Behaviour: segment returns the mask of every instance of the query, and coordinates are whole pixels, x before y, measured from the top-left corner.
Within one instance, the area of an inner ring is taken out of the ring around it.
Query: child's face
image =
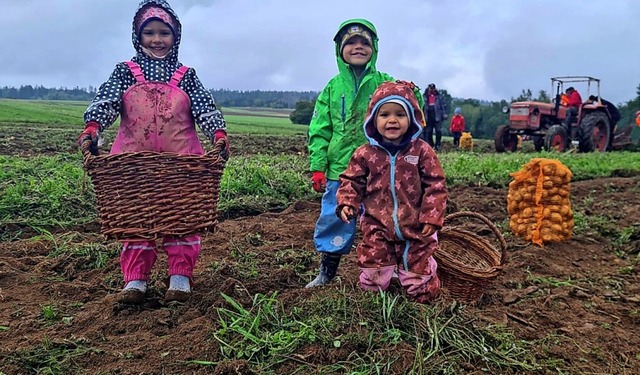
[[[376,116],[376,126],[377,130],[382,137],[383,141],[397,145],[401,144],[402,138],[408,129],[409,123],[409,118],[403,107],[397,103],[384,103],[378,110]]]
[[[174,42],[174,37],[170,28],[164,23],[157,20],[153,20],[144,27],[141,33],[141,42],[142,46],[152,51],[155,56],[164,56],[168,54],[173,46]]]
[[[346,41],[342,51],[342,57],[344,61],[348,64],[355,66],[364,66],[370,61],[373,51],[372,47],[366,39],[360,36],[355,36]]]

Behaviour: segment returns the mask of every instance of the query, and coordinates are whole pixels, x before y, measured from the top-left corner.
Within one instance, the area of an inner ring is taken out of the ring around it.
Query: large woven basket
[[[150,151],[130,152],[93,156],[89,150],[92,141],[85,141],[81,146],[84,168],[91,179],[96,193],[102,234],[111,239],[125,240],[153,240],[166,236],[182,237],[187,235],[212,231],[217,223],[217,206],[219,195],[219,186],[226,160],[220,156],[220,152],[225,145],[224,140],[219,140],[214,146],[212,150],[203,155],[193,155]]]
[[[443,290],[453,299],[465,302],[477,302],[485,291],[487,287],[501,272],[506,261],[507,253],[507,245],[501,233],[489,219],[478,213],[462,211],[448,215],[445,219],[445,224],[438,234],[439,248],[434,255],[438,265],[438,275],[441,280]],[[484,237],[461,227],[451,226],[451,221],[467,217],[479,220],[488,226],[497,239],[499,249],[490,241]]]

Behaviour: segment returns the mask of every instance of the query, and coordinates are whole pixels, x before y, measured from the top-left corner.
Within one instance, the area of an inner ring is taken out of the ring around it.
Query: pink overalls
[[[198,138],[191,112],[191,102],[187,94],[177,86],[189,67],[184,66],[178,68],[168,83],[146,81],[139,65],[133,62],[126,62],[137,82],[123,94],[120,127],[111,149],[112,154],[124,152],[146,151],[169,152],[203,155],[204,150]],[[120,260],[125,283],[134,280],[148,280],[152,268],[157,258],[155,241],[125,241]],[[201,247],[200,235],[193,235],[184,238],[164,237],[162,246],[168,257],[169,275],[182,275],[191,278]]]

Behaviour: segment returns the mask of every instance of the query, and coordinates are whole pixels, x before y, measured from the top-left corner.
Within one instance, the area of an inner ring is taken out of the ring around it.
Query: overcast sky
[[[635,97],[640,78],[640,0],[467,0],[318,0],[169,0],[184,26],[179,59],[186,65],[193,66],[206,87],[211,89],[262,90],[320,90],[337,71],[332,39],[340,23],[348,18],[366,18],[373,22],[378,29],[380,50],[377,68],[398,78],[413,81],[423,88],[432,81],[455,97],[497,100],[516,97],[525,89],[550,91],[550,76],[585,75],[601,78],[601,96],[618,104]],[[117,62],[131,58],[135,54],[130,39],[132,20],[138,0],[0,0],[0,68],[0,86],[41,85],[48,87],[98,86],[107,79]]]

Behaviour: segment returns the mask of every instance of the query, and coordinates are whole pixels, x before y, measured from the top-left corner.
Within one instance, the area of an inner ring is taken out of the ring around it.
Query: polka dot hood
[[[174,44],[168,56],[163,59],[172,65],[177,65],[178,61],[178,54],[182,31],[181,24],[177,15],[166,0],[144,0],[140,2],[132,23],[132,39],[133,45],[138,55],[146,56],[140,41],[140,28],[148,21],[152,19],[157,19],[168,25],[172,30],[174,34]],[[171,19],[163,19],[165,14],[150,14],[146,11],[151,7],[157,7],[162,8]]]

